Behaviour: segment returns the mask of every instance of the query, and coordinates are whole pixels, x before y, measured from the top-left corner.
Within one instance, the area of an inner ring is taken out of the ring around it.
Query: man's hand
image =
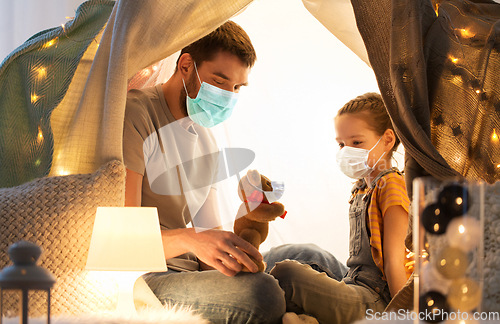
[[[248,257],[247,253],[260,262],[263,258],[259,251],[249,243],[238,236],[231,232],[214,229],[197,232],[191,232],[188,236],[188,243],[191,247],[191,251],[202,261],[209,266],[219,271],[227,276],[233,276],[242,270],[242,264],[253,272],[257,272],[259,267]]]
[[[207,230],[197,233],[194,228],[181,228],[170,230],[162,230],[162,238],[164,247],[165,257],[167,259],[180,255],[187,252],[193,252],[202,262],[202,269],[208,269],[213,268],[228,276],[233,276],[242,270],[242,264],[253,272],[257,272],[259,267],[248,257],[247,253],[259,261],[263,259],[258,250],[248,242],[231,232],[214,229]],[[127,169],[125,197],[125,206],[141,206],[142,175]],[[200,210],[199,215],[206,215],[196,217],[208,217],[218,215],[218,208],[216,204],[216,198],[213,188],[210,193],[210,197]],[[221,221],[213,223],[218,225]]]

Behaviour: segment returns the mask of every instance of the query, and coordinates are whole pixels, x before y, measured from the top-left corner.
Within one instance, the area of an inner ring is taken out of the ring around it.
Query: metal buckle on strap
[[[370,187],[364,195],[362,199],[362,200],[366,202],[370,196],[374,189],[372,188],[374,187]]]

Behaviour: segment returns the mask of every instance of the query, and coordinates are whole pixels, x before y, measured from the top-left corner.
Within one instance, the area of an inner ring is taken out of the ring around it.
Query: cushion
[[[8,246],[20,240],[27,240],[37,244],[44,250],[37,264],[47,269],[56,276],[57,280],[51,293],[52,305],[51,310],[52,314],[75,314],[113,310],[116,302],[116,283],[112,283],[104,278],[84,270],[97,206],[123,206],[124,200],[125,168],[121,161],[110,161],[94,173],[41,178],[16,187],[0,189],[0,270],[11,263],[7,254]],[[3,292],[4,314],[9,316],[18,315],[18,293],[14,290],[7,290]],[[30,315],[35,316],[46,314],[46,293],[39,291],[30,296]]]

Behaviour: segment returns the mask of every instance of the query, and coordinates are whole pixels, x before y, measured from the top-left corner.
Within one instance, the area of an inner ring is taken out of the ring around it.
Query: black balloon
[[[439,204],[429,204],[423,211],[421,216],[421,220],[422,224],[427,232],[440,235],[445,233],[448,224],[451,218],[446,215],[442,210]]]
[[[447,316],[444,316],[444,313],[449,313],[450,309],[445,296],[438,292],[434,291],[429,291],[420,296],[419,301],[419,310],[421,317],[425,322],[432,323],[439,323],[445,320]]]
[[[456,184],[451,184],[444,187],[438,196],[438,203],[440,206],[442,211],[451,218],[453,218],[465,214],[468,210],[472,202],[472,200],[466,187],[455,183]]]

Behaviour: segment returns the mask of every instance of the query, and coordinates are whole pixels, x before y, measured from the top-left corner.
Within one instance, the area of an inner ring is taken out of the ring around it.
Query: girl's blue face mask
[[[231,115],[238,98],[238,93],[230,92],[201,81],[197,72],[196,63],[194,63],[195,70],[201,85],[201,86],[195,99],[190,98],[183,78],[184,87],[187,95],[186,100],[188,116],[196,123],[204,127],[209,128],[214,126],[228,119]]]

